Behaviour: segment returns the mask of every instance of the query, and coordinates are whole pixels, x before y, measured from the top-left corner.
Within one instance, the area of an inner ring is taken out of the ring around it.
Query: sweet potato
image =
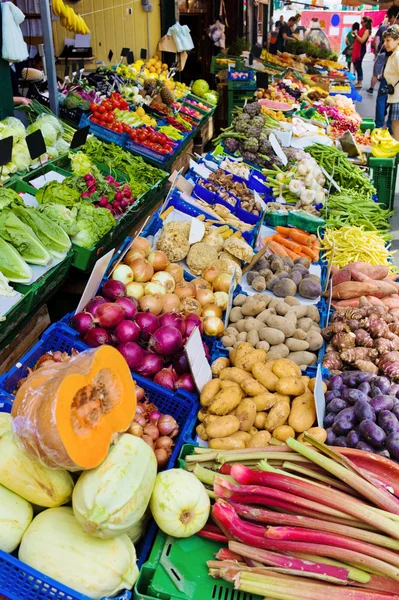
[[[389,270],[389,266],[375,266],[368,263],[362,262],[355,262],[348,264],[345,268],[350,270],[351,274],[358,272],[360,272],[368,276],[374,280],[381,280],[388,276]]]
[[[338,270],[332,277],[332,283],[333,287],[341,283],[352,280],[351,279],[351,274],[350,270],[346,267],[345,268]]]
[[[360,304],[360,298],[352,298],[347,300],[335,301],[332,302],[332,306],[337,309],[338,308],[342,308],[351,307],[358,308]],[[379,299],[373,296],[363,296],[367,301],[369,303],[375,305],[379,305],[384,306],[383,302]]]
[[[397,294],[392,294],[394,295],[387,296],[382,299],[382,303],[389,309],[399,308],[399,295]]]
[[[332,290],[332,296],[334,299],[341,300],[349,299],[364,296],[373,296],[380,298],[397,293],[396,288],[391,283],[380,281],[361,282],[349,281],[336,285]]]

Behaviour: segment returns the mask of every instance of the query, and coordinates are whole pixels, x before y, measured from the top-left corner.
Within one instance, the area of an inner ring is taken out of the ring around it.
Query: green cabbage
[[[79,230],[76,220],[78,211],[76,205],[71,209],[60,204],[46,204],[40,206],[38,209],[42,214],[59,225],[69,236],[73,236],[77,234]]]
[[[36,199],[39,204],[55,203],[64,205],[71,208],[80,201],[81,196],[79,191],[70,188],[64,184],[56,181],[51,181],[38,190],[36,194]]]
[[[56,223],[44,215],[34,208],[21,206],[13,204],[13,212],[25,223],[31,227],[38,238],[51,254],[56,258],[62,258],[65,252],[70,249],[71,245],[70,239],[63,229]]]
[[[0,216],[0,234],[3,239],[11,243],[16,249],[24,260],[28,263],[45,266],[52,262],[52,258],[50,254],[43,245],[30,227],[22,221],[12,212],[8,210],[4,210]]]
[[[26,136],[26,131],[24,126],[22,122],[18,119],[14,117],[9,117],[4,120],[0,122],[0,140],[13,135],[13,142],[15,143],[25,138]]]
[[[69,150],[69,144],[63,138],[59,138],[56,142],[55,146],[56,148],[60,154],[67,153]]]
[[[30,267],[22,258],[15,248],[0,237],[0,270],[6,278],[10,281],[25,284],[29,284],[32,278],[33,273]]]

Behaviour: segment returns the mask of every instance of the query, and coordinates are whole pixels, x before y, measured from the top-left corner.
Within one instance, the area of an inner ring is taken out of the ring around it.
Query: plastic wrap
[[[62,362],[43,367],[33,372],[18,390],[12,409],[13,429],[26,450],[50,468],[74,471],[94,468],[100,464],[106,456],[115,434],[126,431],[135,414],[136,402],[135,388],[128,365],[123,357],[116,349],[109,346],[102,347],[85,351]]]

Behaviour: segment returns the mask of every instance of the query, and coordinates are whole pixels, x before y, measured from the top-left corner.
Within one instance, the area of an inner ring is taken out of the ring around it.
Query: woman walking
[[[352,57],[352,61],[354,65],[357,75],[357,81],[356,88],[362,88],[363,78],[363,73],[362,64],[364,57],[366,53],[367,42],[370,36],[372,28],[372,20],[368,17],[363,17],[361,21],[361,27],[358,33],[355,32],[355,38],[353,46]]]
[[[347,64],[347,68],[349,72],[351,71],[352,55],[355,38],[355,34],[359,31],[360,27],[359,22],[354,22],[352,28],[349,32],[345,38],[345,42],[346,46],[343,51],[344,56],[345,54]]]
[[[393,136],[398,142],[399,140],[399,61],[399,25],[392,25],[386,30],[383,37],[387,54],[391,53],[387,60],[384,72],[384,77],[388,85],[386,90],[387,96],[387,102],[389,106],[390,116],[392,123],[392,128]]]

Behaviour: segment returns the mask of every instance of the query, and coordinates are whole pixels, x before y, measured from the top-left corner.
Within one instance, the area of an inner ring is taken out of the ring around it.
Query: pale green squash
[[[10,553],[14,551],[20,543],[24,533],[32,521],[33,515],[33,510],[31,504],[13,492],[0,485],[0,550]]]

